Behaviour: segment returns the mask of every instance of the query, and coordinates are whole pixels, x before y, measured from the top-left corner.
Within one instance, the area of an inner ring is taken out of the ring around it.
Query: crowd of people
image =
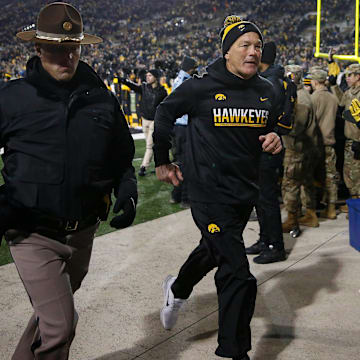
[[[103,79],[111,80],[114,76],[123,70],[128,73],[155,67],[162,69],[169,79],[174,79],[179,68],[181,59],[186,55],[195,58],[200,68],[208,65],[221,55],[218,38],[217,30],[227,13],[235,13],[256,23],[264,30],[265,39],[273,41],[277,44],[279,53],[277,61],[284,65],[291,59],[300,64],[306,69],[323,61],[314,57],[315,34],[314,30],[316,15],[316,9],[313,1],[264,1],[257,3],[247,0],[240,3],[233,0],[205,0],[183,1],[176,0],[151,2],[146,0],[133,0],[130,7],[126,0],[116,2],[105,0],[101,3],[94,1],[75,0],[71,2],[80,9],[85,20],[85,30],[90,33],[98,33],[105,39],[102,44],[83,49],[83,59],[97,71]],[[14,38],[15,32],[33,25],[37,9],[47,2],[43,0],[30,0],[26,2],[13,2],[4,6],[0,18],[2,25],[0,32],[1,49],[0,62],[1,77],[7,79],[23,76],[30,48],[28,44],[22,44]],[[342,1],[332,0],[323,4],[322,37],[322,50],[327,51],[329,46],[338,47],[339,53],[353,53],[353,32],[354,20],[351,16],[354,4],[351,0]],[[343,25],[327,26],[334,23]],[[311,32],[305,32],[311,26]]]

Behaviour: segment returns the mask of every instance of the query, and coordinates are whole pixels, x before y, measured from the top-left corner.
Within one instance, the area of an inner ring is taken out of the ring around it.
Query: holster
[[[101,206],[98,207],[98,213],[100,220],[105,221],[106,221],[112,204],[111,197],[109,194],[106,194],[103,198],[103,202],[102,200]]]
[[[19,213],[21,211],[20,210],[11,205],[8,201],[7,198],[4,188],[4,186],[1,186],[0,189],[0,246],[3,237],[6,231],[12,228],[17,225],[18,221],[21,217]]]

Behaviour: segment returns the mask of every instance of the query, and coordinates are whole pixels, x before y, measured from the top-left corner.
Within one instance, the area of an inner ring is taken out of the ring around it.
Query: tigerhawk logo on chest
[[[259,109],[245,108],[247,109],[239,108],[213,108],[213,122],[215,126],[235,126],[258,127],[266,127],[269,115],[269,111],[264,109]]]

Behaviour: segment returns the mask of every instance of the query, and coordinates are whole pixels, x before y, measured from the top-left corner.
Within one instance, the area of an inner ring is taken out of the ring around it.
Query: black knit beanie
[[[182,61],[181,68],[181,69],[186,72],[190,70],[195,68],[196,66],[196,60],[190,57],[186,56],[185,55]]]
[[[220,33],[222,48],[223,57],[227,53],[233,43],[241,36],[248,32],[254,32],[258,34],[262,43],[263,43],[263,38],[262,34],[260,30],[254,23],[247,21],[243,21],[238,15],[232,15],[225,18],[224,25],[225,26],[221,29]]]
[[[160,71],[157,69],[151,69],[147,71],[150,73],[157,79],[160,77]]]
[[[265,43],[263,49],[262,53],[261,62],[264,63],[271,65],[274,63],[276,56],[276,46],[274,42],[267,42],[269,43]]]

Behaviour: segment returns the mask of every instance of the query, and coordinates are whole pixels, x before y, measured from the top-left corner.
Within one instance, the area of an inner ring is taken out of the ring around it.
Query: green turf
[[[182,210],[178,204],[170,204],[169,202],[172,186],[168,184],[158,181],[154,172],[154,165],[153,163],[147,171],[147,175],[144,177],[138,177],[138,186],[139,196],[137,208],[137,214],[133,225],[141,223]],[[135,140],[136,151],[133,163],[137,173],[141,164],[142,157],[145,151],[145,140]],[[97,234],[99,236],[116,230],[111,228],[109,222],[114,215],[111,210],[108,221],[101,223]],[[12,261],[6,245],[4,241],[0,249],[0,265],[8,263]],[[0,184],[4,181],[0,175],[0,177]],[[0,168],[2,168],[2,162],[0,157]]]
[[[5,241],[2,241],[2,243],[0,249],[0,266],[8,263],[12,262],[12,259],[7,245]]]

